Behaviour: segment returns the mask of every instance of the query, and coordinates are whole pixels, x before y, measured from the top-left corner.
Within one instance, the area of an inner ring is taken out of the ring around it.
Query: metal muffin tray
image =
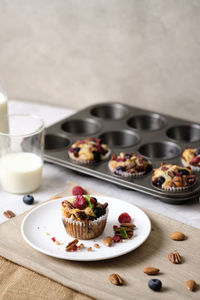
[[[119,176],[112,174],[108,167],[109,158],[98,163],[86,164],[80,164],[70,159],[68,155],[68,150],[75,141],[83,139],[90,136],[101,138],[102,142],[108,145],[112,154],[117,154],[121,152],[129,153],[133,152],[142,155],[151,161],[153,168],[159,167],[161,162],[163,162],[181,165],[180,156],[185,147],[189,147],[193,148],[200,146],[200,124],[193,123],[189,121],[172,117],[165,115],[126,105],[112,102],[95,105],[90,106],[59,122],[47,128],[45,146],[45,160],[52,163],[64,166],[73,170],[111,182],[121,186],[135,190],[158,198],[162,201],[172,204],[179,204],[192,199],[198,198],[200,194],[200,174],[196,173],[197,179],[197,183],[187,191],[175,192],[164,191],[153,186],[152,183],[152,176],[153,170],[142,176],[135,178],[130,178]]]

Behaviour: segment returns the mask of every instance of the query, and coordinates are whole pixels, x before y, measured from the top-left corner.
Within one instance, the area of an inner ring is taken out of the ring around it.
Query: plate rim
[[[109,255],[105,257],[101,257],[93,258],[94,257],[88,258],[74,257],[62,257],[58,254],[47,252],[39,247],[33,244],[26,236],[24,232],[24,229],[25,223],[29,216],[35,211],[41,208],[41,207],[49,204],[55,202],[64,201],[61,199],[68,199],[74,197],[73,195],[69,196],[67,196],[55,199],[46,201],[43,203],[39,204],[35,207],[31,209],[23,219],[21,223],[21,232],[22,236],[26,243],[34,249],[46,255],[60,259],[68,260],[73,261],[98,261],[111,259],[122,256],[131,252],[140,247],[148,238],[151,232],[151,222],[147,214],[140,208],[134,204],[112,197],[104,195],[97,195],[93,194],[89,196],[98,198],[100,197],[104,197],[108,198],[112,201],[113,199],[116,203],[116,201],[120,203],[126,203],[130,205],[142,212],[146,218],[149,224],[149,229],[146,236],[139,242],[136,247],[129,248],[124,250],[118,254],[110,255]]]

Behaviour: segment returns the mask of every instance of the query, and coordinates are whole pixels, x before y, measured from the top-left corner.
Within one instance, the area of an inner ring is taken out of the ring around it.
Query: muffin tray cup
[[[173,117],[118,103],[103,103],[92,105],[78,112],[73,115],[54,124],[46,129],[45,152],[44,157],[46,161],[66,167],[75,171],[108,181],[126,188],[129,188],[150,195],[170,204],[180,204],[190,200],[198,199],[200,194],[200,173],[196,172],[197,182],[186,191],[173,192],[165,191],[155,187],[152,184],[152,177],[153,169],[143,176],[133,177],[123,177],[115,175],[109,170],[108,163],[110,157],[98,163],[86,164],[81,164],[70,159],[68,155],[68,150],[74,142],[92,136],[99,138],[110,148],[112,154],[117,154],[121,152],[129,153],[133,152],[142,155],[152,162],[152,168],[158,168],[161,162],[176,164],[182,166],[181,159],[181,154],[185,147],[189,147],[194,148],[200,146],[200,124],[190,122],[190,121],[179,119]]]

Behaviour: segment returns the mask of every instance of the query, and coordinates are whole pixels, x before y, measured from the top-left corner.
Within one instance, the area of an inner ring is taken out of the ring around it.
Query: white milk
[[[8,126],[7,109],[7,100],[6,96],[2,93],[0,91],[0,132],[7,133],[8,133]]]
[[[42,169],[43,163],[41,158],[37,155],[32,153],[21,152],[19,153],[9,153],[1,157],[0,162],[0,177],[2,188],[6,191],[12,193],[20,194],[24,194],[32,192],[39,188],[41,181],[42,173]]]

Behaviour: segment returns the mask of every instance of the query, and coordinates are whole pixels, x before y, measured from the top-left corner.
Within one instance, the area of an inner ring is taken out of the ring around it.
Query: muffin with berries
[[[83,140],[79,140],[74,143],[68,151],[69,156],[71,159],[81,163],[85,163],[98,162],[105,159],[109,156],[109,150],[107,145],[102,143],[100,139],[92,137],[90,137]]]
[[[78,239],[86,240],[93,239],[101,235],[104,230],[107,221],[108,209],[108,203],[100,204],[95,197],[87,195],[78,195],[72,198],[62,201],[61,211],[63,223],[65,227],[66,232],[71,236]]]
[[[183,152],[181,156],[181,160],[183,165],[187,167],[188,166],[194,171],[200,171],[200,147],[196,148],[186,148]]]
[[[122,152],[118,155],[113,154],[110,161],[109,162],[109,168],[113,174],[118,175],[126,177],[137,176],[142,175],[151,170],[151,165],[149,161],[141,155],[137,155],[133,153],[129,154],[124,154],[126,153]]]
[[[192,171],[190,167],[182,167],[177,165],[169,164],[162,163],[160,167],[156,169],[154,169],[154,171],[152,179],[152,184],[156,187],[169,191],[182,191],[187,189],[196,183],[196,178]]]

